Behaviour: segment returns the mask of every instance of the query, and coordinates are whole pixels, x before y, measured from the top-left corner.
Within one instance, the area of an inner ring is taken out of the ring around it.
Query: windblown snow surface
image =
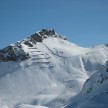
[[[68,101],[66,106],[63,107],[66,108],[107,108],[108,106],[108,85],[107,87],[108,83],[108,60],[105,64],[105,66],[102,66],[100,70],[97,70],[99,71],[95,73],[87,80],[86,81],[83,87],[81,92],[76,96],[72,98]]]
[[[52,36],[51,36],[41,41],[43,42],[38,42],[31,47],[28,46],[22,43],[22,47],[24,51],[30,55],[30,58],[25,60],[11,61],[5,62],[1,61],[0,64],[0,108],[64,108],[62,107],[71,108],[95,108],[91,106],[91,101],[96,106],[95,102],[99,103],[96,108],[104,108],[98,106],[101,105],[99,104],[104,105],[104,103],[108,105],[107,102],[108,96],[106,95],[108,87],[107,86],[108,81],[104,81],[106,82],[101,84],[96,83],[96,86],[95,83],[100,77],[103,67],[102,67],[108,59],[108,47],[104,45],[102,45],[92,48],[84,48],[74,44],[64,39],[57,36],[56,37]],[[104,76],[108,76],[106,72]],[[86,79],[90,78],[90,80],[89,81]],[[93,90],[91,90],[91,85],[92,87]],[[106,101],[103,102],[104,98]],[[86,91],[90,91],[89,93]],[[102,104],[101,103],[100,101],[102,101]],[[83,86],[83,91],[82,89]],[[103,92],[98,92],[101,91]],[[87,106],[89,105],[90,107]]]

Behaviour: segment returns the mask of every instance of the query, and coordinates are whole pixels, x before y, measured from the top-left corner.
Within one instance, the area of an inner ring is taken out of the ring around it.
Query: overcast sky
[[[0,48],[4,47],[7,45],[22,39],[25,38],[33,33],[42,29],[43,28],[55,29],[55,31],[62,35],[65,35],[68,39],[70,41],[84,47],[90,47],[101,44],[108,43],[108,0],[0,0]]]

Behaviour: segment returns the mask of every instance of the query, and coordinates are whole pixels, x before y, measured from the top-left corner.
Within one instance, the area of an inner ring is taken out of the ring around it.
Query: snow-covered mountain
[[[83,87],[81,92],[75,97],[70,99],[68,103],[65,107],[66,108],[107,108],[108,106],[108,85],[107,87],[108,83],[108,61],[107,61],[104,66],[102,66],[100,70],[92,75],[88,80],[87,79]]]
[[[100,70],[104,69],[102,67],[108,59],[108,49],[107,45],[103,45],[97,46],[93,48],[84,48],[70,42],[64,37],[56,33],[54,30],[42,29],[41,31],[37,32],[30,36],[28,38],[10,45],[7,47],[0,50],[0,108],[59,108],[65,106],[69,107],[71,105],[73,105],[70,100],[70,98],[76,100],[77,103],[79,100],[75,98],[77,98],[79,93],[84,96],[89,94],[85,94],[86,92],[91,90],[90,87],[91,81],[89,85],[86,80],[89,78],[91,79],[94,75],[97,77],[101,77],[97,74]],[[93,84],[93,89],[95,86],[95,84]],[[82,86],[83,90],[81,92]],[[84,85],[85,80],[86,82]],[[72,106],[70,107],[73,108]]]

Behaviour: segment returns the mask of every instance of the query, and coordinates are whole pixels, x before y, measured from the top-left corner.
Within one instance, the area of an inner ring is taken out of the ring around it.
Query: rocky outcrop
[[[37,33],[34,33],[34,34],[29,37],[31,37],[31,41],[42,42],[43,39],[45,39],[50,36],[54,36],[55,35],[55,31],[53,30],[43,29]]]
[[[29,57],[28,53],[25,53],[23,49],[22,49],[17,46],[10,46],[12,45],[9,46],[5,48],[0,51],[0,61],[6,62],[7,61],[16,61],[20,59],[21,60],[23,60],[29,58]]]
[[[0,60],[3,61],[5,59],[3,54],[0,53]]]
[[[33,44],[29,41],[25,41],[24,44],[30,46],[28,47],[33,47]]]
[[[108,44],[105,44],[106,47],[108,47]]]
[[[42,36],[40,34],[36,33],[32,35],[31,36],[31,41],[42,42]]]
[[[51,36],[56,34],[55,33],[54,29],[50,30],[46,29],[42,29],[42,31],[40,31],[44,34],[43,35]]]

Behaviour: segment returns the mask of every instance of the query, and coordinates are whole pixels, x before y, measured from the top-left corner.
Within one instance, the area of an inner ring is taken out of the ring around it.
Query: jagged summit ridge
[[[33,34],[29,37],[32,42],[33,40],[37,42],[42,42],[42,40],[47,38],[50,37],[57,37],[62,39],[67,40],[66,38],[56,33],[54,29],[42,29],[42,30]]]
[[[25,52],[24,48],[23,50],[23,45],[25,45],[29,47],[32,47],[38,43],[36,42],[42,42],[43,40],[48,38],[49,37],[59,38],[61,39],[68,40],[64,37],[63,37],[56,33],[54,29],[42,29],[42,30],[33,34],[26,39],[24,39],[21,41],[19,41],[4,48],[0,50],[0,61],[6,62],[7,61],[11,61],[24,60],[30,58],[29,53]]]

